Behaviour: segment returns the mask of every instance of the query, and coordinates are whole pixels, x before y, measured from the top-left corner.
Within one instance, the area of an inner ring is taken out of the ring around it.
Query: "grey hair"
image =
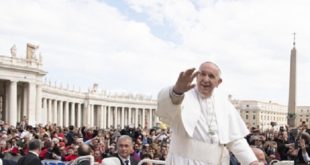
[[[31,141],[30,139],[29,146],[29,150],[33,151],[34,150],[40,149],[41,147],[41,142],[37,139],[32,139]]]
[[[211,64],[217,68],[218,72],[218,75],[220,79],[221,77],[221,70],[219,66],[213,62],[209,61],[205,61],[207,62],[203,62],[200,66],[199,69],[200,71],[202,66],[207,64]]]
[[[117,141],[117,147],[120,141],[129,140],[131,144],[132,147],[133,145],[133,141],[131,137],[127,135],[123,135],[119,137]]]

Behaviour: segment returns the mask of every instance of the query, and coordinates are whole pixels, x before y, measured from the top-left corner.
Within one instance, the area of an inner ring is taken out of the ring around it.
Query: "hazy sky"
[[[0,0],[0,55],[10,55],[10,49],[14,43],[17,48],[17,57],[25,58],[26,46],[27,42],[39,45],[43,60],[44,70],[48,72],[46,77],[53,82],[78,87],[85,91],[95,83],[99,83],[99,88],[110,91],[140,93],[156,97],[157,92],[162,88],[174,84],[180,71],[193,67],[198,67],[203,61],[214,61],[222,68],[224,82],[220,87],[237,99],[251,99],[263,101],[271,101],[286,105],[288,101],[289,69],[290,51],[293,45],[293,32],[296,32],[297,64],[297,105],[310,105],[310,79],[309,75],[310,65],[310,21],[310,0],[304,0],[177,0],[50,0]]]

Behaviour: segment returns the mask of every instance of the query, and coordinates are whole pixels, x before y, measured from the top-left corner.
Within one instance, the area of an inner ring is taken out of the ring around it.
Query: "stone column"
[[[91,104],[90,107],[90,112],[91,116],[89,117],[91,117],[90,122],[91,127],[95,126],[95,105]]]
[[[9,117],[10,113],[9,115],[10,111],[9,112],[10,107],[10,87],[11,89],[10,85],[11,86],[10,82],[6,82],[5,85],[6,95],[5,99],[6,97],[5,104],[5,113],[4,117],[5,115],[4,119],[9,122],[10,118]]]
[[[47,122],[50,123],[51,123],[51,115],[52,117],[51,110],[51,99],[47,98],[46,97],[46,102],[47,102],[46,106],[47,118]]]
[[[152,109],[152,125],[155,126],[157,121],[157,118],[156,120],[157,116],[155,114],[156,109]]]
[[[57,111],[57,100],[53,100],[53,123],[57,123],[57,119],[59,118]]]
[[[86,113],[88,120],[87,119],[87,124],[90,128],[92,124],[92,113],[91,108],[92,108],[90,104],[88,104],[87,109],[87,113]]]
[[[124,127],[124,121],[125,123],[124,114],[125,114],[124,111],[125,110],[124,107],[120,107],[121,111],[121,129],[125,128]]]
[[[22,117],[22,96],[21,96],[17,94],[17,118],[16,116],[17,120],[17,121],[21,121]]]
[[[90,127],[91,121],[90,122],[91,119],[90,106],[91,105],[87,104],[84,106],[85,112],[84,110],[85,124],[86,126]]]
[[[103,123],[103,124],[102,128],[106,129],[107,127],[107,123],[106,125],[107,121],[106,110],[106,106],[102,105],[102,113],[103,113],[102,117],[103,121],[102,119]]]
[[[131,111],[132,111],[131,107],[128,107],[128,125],[132,124],[132,118],[131,120],[132,115],[131,117]]]
[[[117,116],[118,118],[117,113],[118,115],[117,111],[117,107],[114,107],[114,124],[113,122],[114,128],[117,128],[117,123],[118,125],[117,120]]]
[[[129,125],[128,118],[128,112],[129,114],[128,109],[128,107],[123,107],[124,115],[124,126],[128,126]]]
[[[36,93],[36,84],[32,83],[29,83],[29,92],[28,99],[29,97],[28,108],[29,111],[28,116],[28,123],[33,126],[35,126],[36,122],[36,117],[35,119],[36,111],[36,97],[37,99],[36,95],[37,91]]]
[[[61,126],[62,127],[64,123],[63,114],[63,101],[60,100],[59,102],[59,106],[58,111],[59,109],[58,113],[59,119],[58,117],[58,122],[59,126]]]
[[[137,129],[138,125],[138,119],[139,109],[137,108],[135,108],[135,126]]]
[[[43,98],[43,107],[42,114],[43,112],[42,119],[42,123],[45,124],[47,123],[47,115],[48,117],[47,112],[47,98]]]
[[[23,114],[22,118],[24,116],[28,116],[28,97],[29,85],[27,84],[25,84],[23,90]]]
[[[145,113],[146,109],[144,107],[142,110],[142,128],[146,127],[145,126]]]
[[[104,112],[103,114],[103,109],[104,109],[103,105],[100,105],[98,111],[99,111],[98,115],[99,113],[99,119],[100,125],[99,123],[99,128],[103,128],[104,119],[103,116]]]
[[[110,128],[111,124],[111,110],[110,106],[107,106],[106,108],[108,116],[107,119],[108,119],[107,124],[108,122],[107,128]]]
[[[89,109],[89,105],[85,103],[83,105],[83,123],[85,126],[89,126],[89,119],[90,121],[89,117],[90,119]]]
[[[69,126],[69,102],[67,101],[66,100],[65,105],[64,109],[65,107],[64,112],[64,126],[67,127]]]
[[[87,126],[87,120],[86,122],[87,118],[86,113],[85,111],[88,109],[86,109],[86,105],[84,102],[81,106],[81,118],[82,124],[83,126]]]
[[[45,124],[41,121],[43,121],[42,104],[42,86],[40,85],[36,85],[36,111],[35,115],[37,123],[40,123]]]
[[[10,104],[9,107],[10,105],[9,118],[9,125],[11,125],[16,126],[17,120],[17,82],[15,81],[11,81],[10,84],[10,101],[9,99]]]
[[[97,105],[95,106],[94,107],[95,117],[94,115],[95,124],[94,122],[95,126],[101,128],[100,124],[101,126],[101,117],[102,111],[101,110],[101,106]]]
[[[75,104],[73,101],[72,103],[71,106],[72,104],[71,109],[71,116],[70,114],[71,118],[71,123],[70,124],[75,126],[76,125],[75,122],[76,124],[75,119],[75,113],[76,115],[75,108]]]
[[[148,126],[150,130],[152,127],[152,110],[150,107],[149,111],[149,115]]]
[[[77,126],[80,127],[81,127],[81,105],[79,102],[77,105]]]
[[[296,123],[295,124],[296,116],[296,75],[297,77],[296,69],[297,61],[296,63],[297,52],[295,46],[295,32],[294,34],[294,46],[291,51],[290,66],[290,73],[289,90],[289,94],[288,111],[288,126],[292,128],[294,128]]]

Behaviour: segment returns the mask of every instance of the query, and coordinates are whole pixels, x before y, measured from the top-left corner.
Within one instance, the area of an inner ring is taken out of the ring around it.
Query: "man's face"
[[[73,155],[74,153],[74,151],[71,147],[69,150],[68,148],[68,153],[69,155]]]
[[[133,150],[132,146],[132,142],[128,139],[122,139],[124,140],[120,140],[117,145],[118,151],[118,153],[121,157],[126,158],[131,154]]]
[[[219,71],[218,67],[211,63],[205,63],[200,66],[199,74],[197,76],[196,81],[198,89],[199,92],[203,95],[207,97],[211,96],[214,88],[219,86],[219,85],[222,81],[219,74],[220,74]]]
[[[101,156],[101,152],[97,150],[94,152],[94,157],[96,158],[100,158]]]
[[[99,144],[98,140],[97,139],[93,139],[92,142],[93,145],[96,146]]]

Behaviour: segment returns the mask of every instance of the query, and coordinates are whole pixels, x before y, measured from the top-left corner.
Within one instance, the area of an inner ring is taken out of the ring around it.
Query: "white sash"
[[[215,144],[207,143],[195,140],[186,136],[187,137],[174,136],[176,137],[172,137],[171,143],[175,143],[170,145],[169,155],[170,154],[174,154],[190,159],[205,162],[208,164],[220,165],[220,164],[224,165],[229,164],[229,154],[225,146],[220,144]]]

